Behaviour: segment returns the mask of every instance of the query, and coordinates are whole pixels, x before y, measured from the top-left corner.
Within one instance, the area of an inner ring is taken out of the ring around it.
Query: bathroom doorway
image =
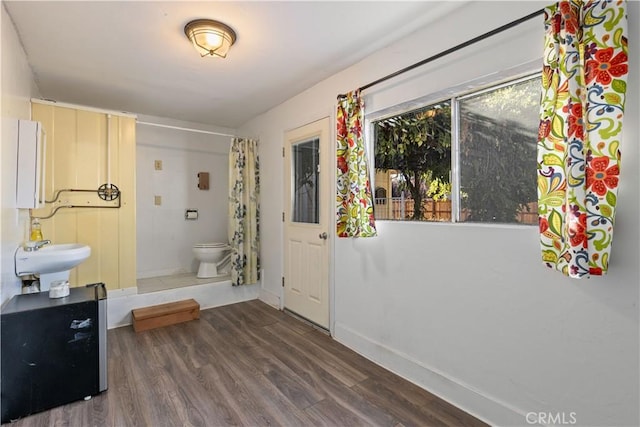
[[[208,279],[198,279],[196,275],[199,265],[193,250],[195,245],[218,242],[228,244],[228,173],[230,137],[202,130],[137,122],[136,130],[136,185],[137,293],[146,293],[229,280],[230,276],[226,274]],[[209,188],[199,188],[198,174],[209,173]],[[159,118],[152,122],[160,122]]]

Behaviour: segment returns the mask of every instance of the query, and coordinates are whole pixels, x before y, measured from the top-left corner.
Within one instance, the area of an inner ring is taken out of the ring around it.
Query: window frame
[[[451,194],[451,221],[416,221],[385,219],[376,219],[376,221],[382,221],[394,223],[431,224],[453,224],[492,227],[538,227],[537,224],[531,224],[512,222],[482,222],[460,221],[460,210],[461,206],[460,193],[461,184],[460,141],[459,135],[460,121],[460,114],[459,101],[503,88],[507,86],[542,77],[541,70],[529,70],[519,73],[505,76],[499,80],[489,81],[478,79],[455,87],[407,101],[370,113],[365,112],[364,128],[365,142],[367,149],[367,158],[370,165],[370,181],[372,190],[376,188],[375,177],[375,134],[374,123],[380,121],[444,102],[449,102],[451,106],[451,163],[450,172]]]

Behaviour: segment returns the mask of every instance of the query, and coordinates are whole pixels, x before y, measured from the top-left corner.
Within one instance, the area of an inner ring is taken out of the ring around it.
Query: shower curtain
[[[231,281],[233,286],[256,283],[260,278],[260,245],[259,228],[260,194],[258,144],[256,140],[241,138],[233,138],[229,158],[229,241],[232,249],[231,266]]]

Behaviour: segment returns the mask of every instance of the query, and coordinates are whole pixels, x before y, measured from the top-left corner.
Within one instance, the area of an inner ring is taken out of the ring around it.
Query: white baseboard
[[[265,289],[264,282],[265,275],[263,270],[261,270],[259,285],[260,285],[259,297],[258,298],[262,301],[271,306],[279,310],[282,309],[280,296],[275,294],[269,290]]]
[[[279,310],[280,308],[280,297],[276,295],[271,292],[261,288],[259,294],[259,299],[269,305]]]
[[[409,356],[371,339],[343,325],[336,323],[334,337],[337,341],[376,363],[465,411],[491,425],[521,425],[525,424],[526,411],[522,411],[483,393],[466,384],[419,361]]]
[[[126,288],[120,293],[114,291],[108,292],[107,307],[107,327],[111,329],[132,324],[131,310],[138,308],[191,298],[195,299],[200,305],[200,309],[204,309],[251,300],[258,298],[260,288],[258,284],[238,286],[231,286],[231,281],[226,281],[185,287],[156,292],[141,294],[132,294],[129,290],[138,288]]]

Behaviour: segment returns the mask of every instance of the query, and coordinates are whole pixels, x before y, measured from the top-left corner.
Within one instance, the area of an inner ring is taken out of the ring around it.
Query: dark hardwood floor
[[[130,326],[113,330],[108,335],[109,390],[88,401],[80,401],[18,420],[11,426],[231,426],[485,426],[482,422],[418,387],[374,364],[306,324],[257,300],[202,311],[199,320],[136,334]]]

